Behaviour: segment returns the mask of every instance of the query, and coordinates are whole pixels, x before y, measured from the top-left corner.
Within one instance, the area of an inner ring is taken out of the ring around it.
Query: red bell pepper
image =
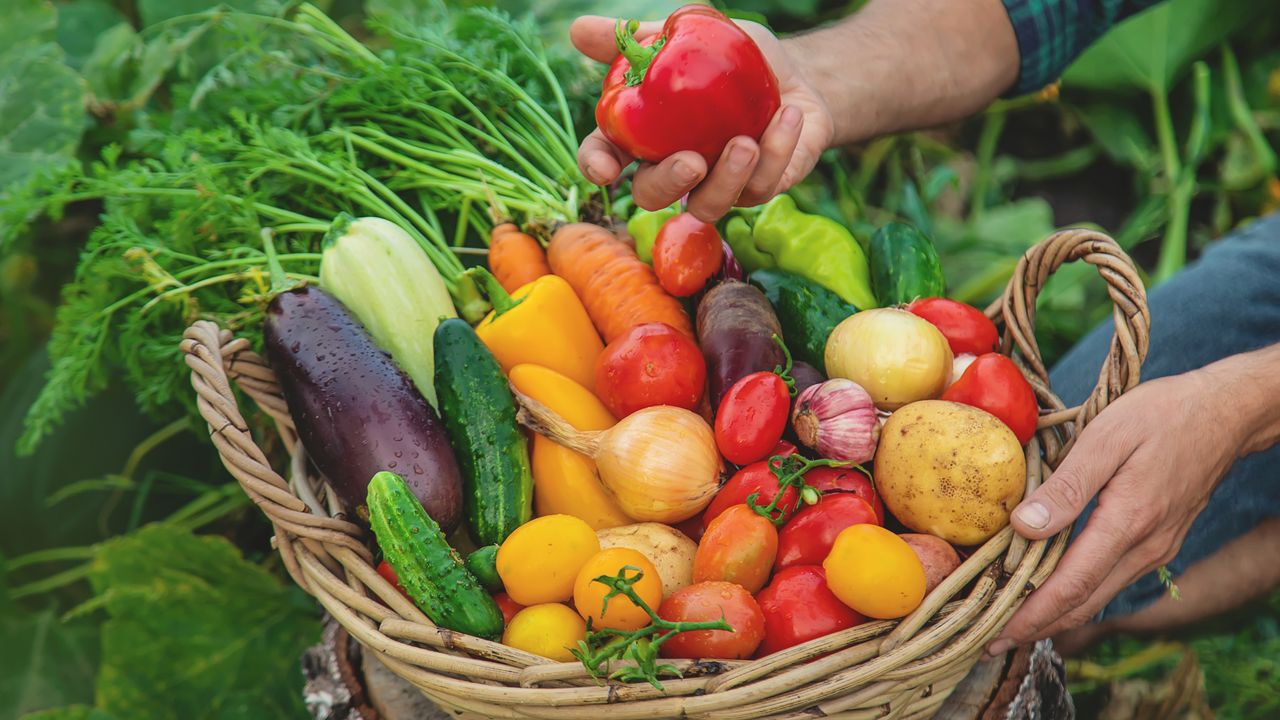
[[[822,565],[840,532],[851,525],[864,523],[879,525],[878,519],[870,504],[857,494],[846,492],[837,492],[823,495],[817,504],[805,508],[796,513],[780,532],[775,565],[775,570],[798,565]]]
[[[708,6],[688,5],[671,14],[659,34],[642,42],[635,41],[636,21],[618,23],[616,37],[620,54],[607,72],[596,111],[596,121],[606,138],[631,156],[656,163],[679,151],[692,150],[702,155],[709,166],[717,160],[729,140],[742,134],[758,140],[781,105],[778,83],[763,54],[750,36],[722,13]]]
[[[979,408],[997,417],[1011,429],[1020,443],[1025,445],[1035,433],[1038,416],[1038,407],[1034,391],[1012,360],[998,353],[987,353],[976,358],[958,379],[941,396],[942,400],[957,402]]]

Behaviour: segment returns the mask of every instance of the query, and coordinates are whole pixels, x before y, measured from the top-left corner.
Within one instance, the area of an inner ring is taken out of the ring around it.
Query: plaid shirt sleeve
[[[1081,53],[1116,23],[1139,11],[1157,4],[1162,0],[1003,0],[1014,29],[1020,53],[1020,71],[1018,80],[1008,94],[1017,95],[1036,91],[1056,81],[1063,70]]]

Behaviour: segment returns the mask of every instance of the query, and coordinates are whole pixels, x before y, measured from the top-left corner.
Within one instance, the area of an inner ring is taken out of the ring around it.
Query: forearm
[[[1228,357],[1204,367],[1200,372],[1208,383],[1209,392],[1213,393],[1225,412],[1226,420],[1235,424],[1242,447],[1241,455],[1262,451],[1280,443],[1280,343],[1258,350]]]
[[[1014,83],[1019,73],[1019,51],[1010,19],[1001,0],[962,2],[951,0],[872,0],[860,11],[840,24],[784,40],[789,55],[828,103],[835,125],[834,145],[852,142],[890,132],[927,127],[959,119],[986,106]]]

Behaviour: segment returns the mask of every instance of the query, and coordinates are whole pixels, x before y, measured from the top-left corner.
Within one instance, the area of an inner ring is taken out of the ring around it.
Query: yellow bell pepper
[[[596,530],[629,524],[635,522],[624,514],[612,497],[600,482],[594,461],[584,455],[564,447],[543,435],[535,435],[531,452],[535,511],[538,516],[565,514],[578,517]],[[564,375],[548,368],[530,364],[520,364],[511,369],[508,376],[512,385],[522,393],[547,406],[579,431],[606,430],[617,422],[599,400],[588,390]]]
[[[560,373],[589,390],[593,390],[596,359],[603,350],[603,345],[583,305],[567,282],[558,276],[546,275],[524,285],[509,296],[491,274],[481,269],[474,269],[466,272],[478,274],[495,309],[475,328],[479,338],[494,355],[505,373],[509,373],[514,366],[526,363],[539,365]]]

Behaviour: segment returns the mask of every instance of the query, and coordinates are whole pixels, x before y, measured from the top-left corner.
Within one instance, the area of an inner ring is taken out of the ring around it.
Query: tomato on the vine
[[[817,467],[806,473],[805,482],[822,493],[848,492],[864,499],[872,508],[880,525],[884,525],[884,506],[870,478],[862,471],[852,468],[830,467]]]
[[[936,297],[917,299],[906,307],[907,311],[930,322],[940,331],[947,340],[954,355],[989,353],[996,349],[999,335],[994,323],[979,309],[967,304],[945,298]]]
[[[732,385],[722,398],[715,417],[714,431],[717,448],[727,460],[741,466],[763,459],[780,440],[788,422],[791,406],[790,391],[783,377],[773,372],[754,372],[742,378]]]
[[[942,394],[941,399],[960,403],[979,408],[995,416],[1013,431],[1020,444],[1025,445],[1035,433],[1038,419],[1038,406],[1034,391],[1021,372],[1011,359],[998,353],[987,353],[974,359],[961,376]]]
[[[865,618],[847,606],[828,588],[824,569],[819,566],[801,565],[785,568],[777,573],[769,585],[757,594],[756,599],[764,616],[765,638],[756,653],[760,657],[863,623]]]
[[[802,509],[785,525],[779,534],[778,549],[775,562],[775,570],[797,565],[820,565],[827,556],[840,532],[852,525],[865,523],[879,526],[879,522],[870,504],[856,494],[847,492],[825,493],[816,504]]]
[[[773,522],[746,504],[738,504],[730,507],[710,522],[696,550],[693,566],[693,582],[714,581],[725,581],[738,584],[753,593],[764,587],[771,571],[778,546],[778,534]]]
[[[652,249],[652,263],[654,271],[662,288],[672,295],[679,297],[687,297],[700,291],[720,268],[724,258],[722,240],[714,225],[703,222],[687,212],[676,215],[665,222],[658,233]]]
[[[596,365],[596,394],[614,416],[620,419],[640,409],[658,405],[670,405],[696,411],[702,398],[706,376],[706,365],[700,350],[693,340],[665,323],[645,323],[636,326],[610,343],[599,356]]]
[[[749,496],[757,494],[756,504],[763,506],[770,504],[778,493],[779,483],[776,475],[770,467],[770,463],[777,464],[772,460],[762,460],[743,467],[722,486],[702,515],[702,525],[705,530],[715,518],[732,506],[746,503]],[[789,486],[784,490],[778,506],[784,517],[788,517],[796,511],[800,503],[800,497],[794,486]],[[775,456],[783,454],[775,452]]]
[[[661,646],[660,653],[664,658],[703,658],[738,659],[750,658],[764,637],[764,617],[759,606],[749,592],[737,584],[726,582],[699,582],[677,591],[663,601],[658,611],[660,618],[673,622],[715,621],[723,618],[733,630],[702,630],[681,632],[671,637]]]

